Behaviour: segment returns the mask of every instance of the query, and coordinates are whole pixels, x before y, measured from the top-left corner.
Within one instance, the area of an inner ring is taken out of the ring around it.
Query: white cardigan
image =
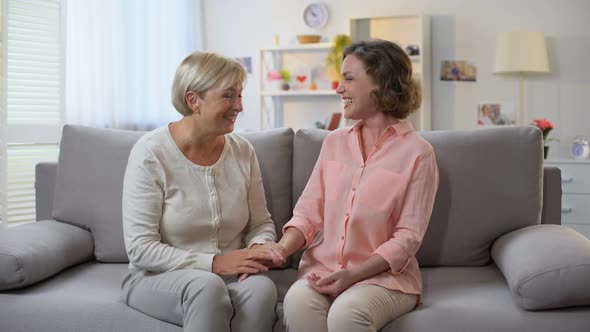
[[[124,178],[123,199],[123,224],[125,245],[130,262],[130,266],[154,272],[162,272],[185,268],[193,268],[211,271],[214,255],[242,248],[276,239],[275,226],[267,209],[259,165],[252,146],[246,139],[234,134],[225,134],[225,143],[219,160],[213,166],[199,166],[187,159],[172,139],[168,126],[164,126],[144,135],[132,148]]]

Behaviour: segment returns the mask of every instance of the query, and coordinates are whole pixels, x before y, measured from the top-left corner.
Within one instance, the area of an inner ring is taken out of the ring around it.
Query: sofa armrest
[[[52,215],[54,192],[58,164],[55,162],[43,162],[36,165],[35,172],[35,189],[36,211],[36,221],[44,220],[48,220],[52,219]]]
[[[562,198],[561,175],[560,169],[556,167],[544,167],[543,188],[543,199],[541,219],[541,224],[554,224],[561,225],[561,206]]]
[[[16,289],[33,284],[51,276],[71,266],[91,260],[93,256],[94,244],[91,234],[79,227],[51,220],[47,220],[14,227],[0,228],[0,290]]]
[[[526,310],[537,310],[590,305],[590,288],[586,285],[590,277],[590,240],[568,227],[559,225],[534,225],[511,232],[497,239],[492,246],[492,258],[502,272],[508,283],[509,288],[517,303]]]

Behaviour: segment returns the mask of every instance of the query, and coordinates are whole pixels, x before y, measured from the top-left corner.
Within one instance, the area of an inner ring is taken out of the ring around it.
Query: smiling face
[[[214,135],[224,135],[233,131],[235,122],[239,113],[243,111],[242,102],[242,84],[238,84],[230,88],[212,87],[205,92],[202,97],[192,91],[187,94],[187,102],[193,110],[193,114],[198,121],[201,128]]]
[[[379,88],[370,76],[367,75],[364,63],[353,54],[349,54],[343,61],[341,71],[342,79],[336,91],[341,96],[344,107],[344,115],[346,119],[363,120],[377,113],[377,106],[371,93],[375,89]]]

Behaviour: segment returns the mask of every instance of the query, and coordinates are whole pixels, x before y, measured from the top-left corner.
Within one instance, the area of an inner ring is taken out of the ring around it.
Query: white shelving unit
[[[396,43],[404,49],[409,45],[414,45],[419,47],[419,55],[411,55],[410,59],[412,63],[414,78],[420,82],[422,87],[422,104],[420,109],[409,117],[416,130],[431,130],[431,80],[430,19],[428,16],[420,15],[406,15],[402,16],[388,16],[351,18],[349,22],[349,30],[352,41],[372,39],[382,39],[391,41]]]
[[[294,127],[289,121],[285,121],[285,114],[291,117],[296,114],[309,120],[313,116],[319,117],[318,112],[323,112],[321,116],[328,116],[333,112],[343,111],[338,95],[328,86],[321,86],[316,90],[290,90],[286,91],[271,89],[266,79],[266,73],[271,70],[277,70],[284,68],[290,70],[293,65],[298,63],[309,65],[324,66],[331,43],[316,43],[299,45],[277,46],[260,49],[260,82],[259,91],[261,109],[260,116],[260,127],[264,129],[286,126]],[[418,111],[411,115],[409,119],[417,130],[431,130],[431,88],[430,21],[429,17],[421,15],[409,15],[407,16],[394,16],[351,18],[349,22],[349,33],[353,41],[376,38],[390,40],[397,43],[404,49],[409,45],[416,45],[419,49],[419,55],[410,55],[413,68],[414,76],[422,85],[422,106]],[[310,111],[309,106],[315,109]]]
[[[335,91],[325,86],[315,90],[306,89],[296,90],[285,90],[272,89],[266,79],[266,74],[271,70],[287,69],[292,72],[294,66],[300,65],[307,66],[311,69],[313,66],[320,67],[325,66],[325,59],[332,43],[313,43],[311,44],[304,44],[272,47],[260,49],[260,81],[259,91],[261,108],[260,115],[260,128],[265,129],[279,127],[287,125],[284,120],[284,105],[286,101],[296,101],[301,103],[310,104],[318,101],[316,98],[333,98],[334,102],[334,112],[340,111],[339,97]]]

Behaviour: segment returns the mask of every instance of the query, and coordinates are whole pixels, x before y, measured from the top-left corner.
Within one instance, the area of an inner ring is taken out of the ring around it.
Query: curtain
[[[171,105],[171,88],[175,69],[185,56],[198,49],[200,32],[198,28],[200,1],[190,0],[69,0],[67,4],[66,85],[66,122],[94,127],[145,130],[164,125],[181,117]]]

